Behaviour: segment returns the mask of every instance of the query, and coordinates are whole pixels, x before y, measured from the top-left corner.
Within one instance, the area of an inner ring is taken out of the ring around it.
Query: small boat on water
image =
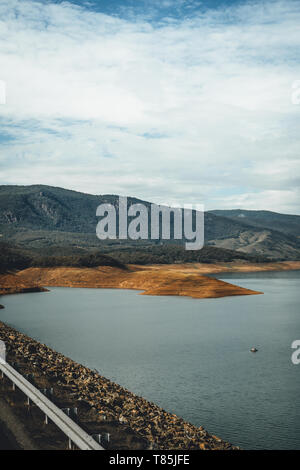
[[[250,352],[253,352],[254,353],[258,351],[258,349],[254,347],[253,346],[250,350]]]

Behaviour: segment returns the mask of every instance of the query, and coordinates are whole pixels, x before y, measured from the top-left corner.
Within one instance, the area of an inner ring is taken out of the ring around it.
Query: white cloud
[[[46,4],[25,0],[1,0],[0,5],[0,78],[7,83],[7,104],[1,107],[0,150],[1,182],[25,184],[38,183],[53,184],[93,193],[121,193],[157,201],[171,200],[182,203],[205,201],[208,208],[236,207],[241,203],[246,208],[272,208],[278,211],[297,212],[297,176],[299,172],[299,149],[298,133],[300,118],[300,107],[291,104],[292,83],[300,77],[300,64],[296,54],[300,45],[300,6],[292,0],[253,3],[216,11],[210,10],[188,19],[160,22],[159,26],[134,16],[127,20],[94,12],[69,4]],[[14,135],[15,140],[1,143],[1,132]]]

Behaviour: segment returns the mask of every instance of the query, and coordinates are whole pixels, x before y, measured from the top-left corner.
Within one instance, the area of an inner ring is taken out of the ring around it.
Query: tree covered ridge
[[[107,266],[116,267],[122,269],[126,269],[126,266],[118,260],[108,255],[99,253],[89,253],[82,255],[58,256],[50,256],[27,252],[19,248],[14,247],[7,243],[0,242],[0,273],[25,269],[31,267],[57,267],[61,266],[70,267],[85,267],[90,268],[100,266]]]
[[[152,246],[145,248],[129,248],[106,253],[102,253],[98,251],[89,252],[82,254],[75,253],[68,255],[45,255],[41,252],[31,252],[4,242],[0,242],[0,272],[5,272],[21,270],[31,267],[74,267],[91,268],[101,266],[108,266],[125,269],[127,264],[137,264],[141,265],[156,264],[191,263],[195,262],[208,263],[218,263],[231,262],[237,260],[241,260],[249,262],[265,262],[269,260],[266,257],[249,255],[244,253],[215,247],[205,247],[201,250],[187,251],[181,246],[172,245]]]

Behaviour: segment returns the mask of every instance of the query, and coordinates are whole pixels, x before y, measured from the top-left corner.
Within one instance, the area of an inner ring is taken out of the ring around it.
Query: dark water
[[[235,444],[248,449],[300,449],[300,367],[291,363],[291,343],[300,337],[300,272],[293,273],[241,274],[230,275],[230,282],[264,292],[264,295],[199,300],[186,298],[141,296],[135,291],[100,289],[84,289],[52,288],[51,292],[8,296],[1,299],[6,308],[0,312],[0,319],[77,361],[96,369],[105,376],[186,419]],[[254,345],[260,350],[255,354],[248,352]]]

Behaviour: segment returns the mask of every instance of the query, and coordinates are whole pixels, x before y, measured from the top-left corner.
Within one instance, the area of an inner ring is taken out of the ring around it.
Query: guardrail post
[[[78,408],[76,407],[74,408],[72,408],[71,411],[71,415],[72,419],[76,422],[78,421]]]
[[[62,408],[62,410],[66,415],[70,417],[70,408]]]
[[[52,398],[54,394],[54,389],[51,387],[50,389],[46,388],[42,389],[39,389],[40,392],[48,398]]]
[[[105,433],[103,436],[103,439],[100,441],[104,441],[103,443],[104,445],[107,444],[105,445],[109,444],[110,440],[110,435],[109,433]]]
[[[35,374],[29,373],[30,374],[25,374],[24,376],[32,385],[33,380],[35,376]]]
[[[92,436],[97,443],[100,444],[101,444],[101,434],[93,434]]]

